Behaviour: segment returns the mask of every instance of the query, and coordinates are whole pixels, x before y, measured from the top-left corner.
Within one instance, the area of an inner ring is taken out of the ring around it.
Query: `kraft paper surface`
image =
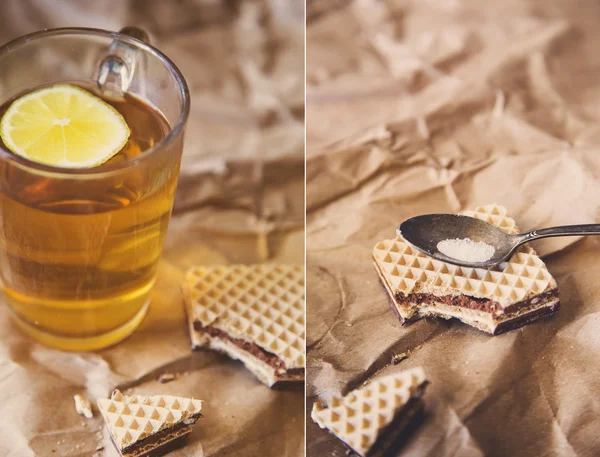
[[[468,1],[464,0],[319,2],[308,1],[307,58],[307,245],[308,411],[315,400],[326,402],[333,392],[344,392],[371,378],[416,366],[423,367],[431,383],[425,395],[426,418],[401,449],[400,456],[572,457],[600,455],[600,406],[599,321],[600,309],[600,238],[553,238],[535,244],[559,286],[561,306],[558,314],[494,338],[456,321],[427,319],[402,328],[372,266],[371,250],[378,241],[393,238],[399,222],[422,213],[455,212],[494,202],[506,206],[523,231],[556,225],[600,223],[600,95],[597,21],[600,17],[600,5],[593,1]],[[308,419],[307,456],[346,456],[346,448],[333,436]],[[390,364],[393,355],[405,353],[409,356],[397,365]]]

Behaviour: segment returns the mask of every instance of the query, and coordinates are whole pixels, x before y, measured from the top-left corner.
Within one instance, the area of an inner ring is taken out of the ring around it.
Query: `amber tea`
[[[159,142],[169,133],[170,127],[164,116],[149,103],[128,94],[123,101],[105,100],[122,115],[130,129],[130,136],[124,147],[106,163],[93,169],[94,175],[79,175],[73,180],[66,171],[59,180],[51,173],[27,173],[16,163],[0,162],[0,273],[5,299],[14,312],[21,327],[41,342],[67,349],[94,349],[116,342],[132,332],[145,315],[156,273],[157,264],[169,222],[179,168],[179,155],[175,160],[165,152],[162,159],[141,161],[139,156]],[[116,163],[138,160],[137,164],[118,173],[114,172]],[[7,102],[0,109],[0,117],[8,108],[11,102]]]

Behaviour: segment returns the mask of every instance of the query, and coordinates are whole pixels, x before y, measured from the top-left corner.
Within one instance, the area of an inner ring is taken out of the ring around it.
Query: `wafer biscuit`
[[[188,320],[193,349],[205,347],[222,352],[242,362],[257,378],[270,387],[279,382],[302,381],[304,377],[305,355],[304,267],[291,265],[260,264],[254,265],[241,265],[196,267],[187,271],[184,291]]]
[[[321,428],[326,428],[360,456],[371,457],[383,455],[410,423],[414,416],[423,409],[422,399],[427,383],[424,372],[420,367],[375,379],[364,386],[349,393],[344,397],[334,396],[328,406],[322,406],[316,402],[313,406],[311,417]]]
[[[406,323],[428,316],[458,319],[485,332],[496,334],[524,325],[559,310],[559,300],[557,284],[536,252],[528,245],[521,246],[509,261],[490,269],[461,267],[436,260],[419,252],[398,236],[394,239],[378,242],[373,251],[374,264],[382,283],[390,296],[393,309],[398,313],[402,322]],[[489,222],[512,234],[519,233],[515,221],[509,217],[504,207],[492,204],[462,214]]]
[[[138,457],[161,448],[190,433],[193,426],[201,415],[202,402],[195,399],[165,395],[145,396],[140,395],[126,396],[116,389],[110,399],[100,399],[97,403],[114,443],[123,457]]]
[[[78,414],[83,416],[89,419],[93,418],[93,413],[92,409],[91,404],[88,399],[79,394],[74,395],[74,400],[76,411]]]

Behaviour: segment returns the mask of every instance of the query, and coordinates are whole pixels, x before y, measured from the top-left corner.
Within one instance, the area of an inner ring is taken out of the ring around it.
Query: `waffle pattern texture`
[[[191,425],[199,418],[202,407],[202,401],[197,399],[164,395],[146,396],[137,395],[133,396],[126,396],[116,389],[110,399],[100,399],[97,403],[111,436],[119,451],[123,451],[144,439],[180,424]]]
[[[254,265],[209,266],[192,268],[186,275],[186,294],[191,310],[190,318],[199,322],[204,326],[216,328],[225,332],[233,338],[240,339],[253,343],[268,352],[275,355],[284,362],[287,369],[300,368],[305,367],[305,311],[304,288],[304,267],[296,265],[258,264]]]
[[[415,293],[429,293],[437,295],[465,295],[493,300],[503,308],[556,288],[557,284],[548,271],[544,263],[530,246],[526,245],[520,247],[510,260],[493,269],[471,268],[461,267],[436,260],[421,253],[413,248],[400,237],[394,239],[381,241],[374,247],[373,256],[376,264],[384,280],[394,295],[400,293],[407,295]],[[519,233],[515,221],[507,215],[507,209],[493,203],[462,214],[486,221],[499,227],[509,234]]]
[[[426,382],[425,374],[421,368],[414,368],[374,380],[342,397],[334,396],[327,407],[322,407],[316,402],[313,406],[311,417],[321,428],[326,428],[360,455],[366,455],[377,440],[384,428],[390,424],[411,398],[421,397],[423,386]]]

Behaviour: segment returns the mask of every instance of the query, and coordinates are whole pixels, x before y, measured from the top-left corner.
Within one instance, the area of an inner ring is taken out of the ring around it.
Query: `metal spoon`
[[[508,259],[521,244],[542,238],[560,236],[600,235],[600,224],[591,224],[551,227],[513,235],[508,234],[498,227],[481,220],[466,216],[450,214],[431,214],[413,217],[403,222],[399,227],[397,231],[408,243],[421,252],[438,260],[461,266],[469,267],[490,268]],[[438,243],[444,240],[453,240],[455,239],[467,239],[476,242],[482,242],[494,248],[494,253],[488,260],[480,262],[471,262],[451,257],[439,251]]]

